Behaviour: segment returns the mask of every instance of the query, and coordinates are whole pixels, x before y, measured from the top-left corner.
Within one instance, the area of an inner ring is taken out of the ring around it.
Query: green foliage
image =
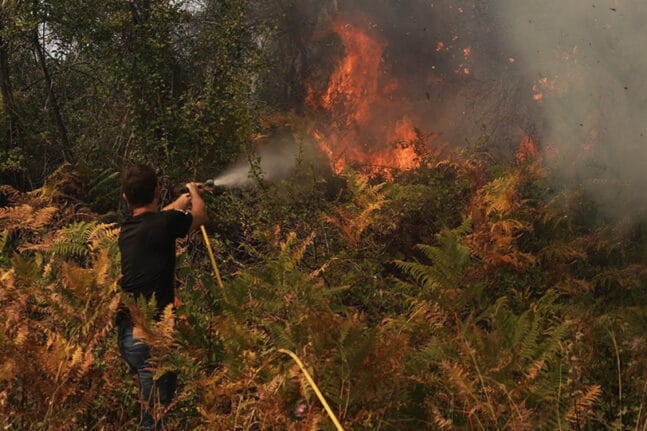
[[[53,254],[69,260],[75,260],[82,264],[86,264],[88,260],[95,251],[103,249],[107,251],[110,258],[115,260],[119,257],[116,241],[118,234],[118,228],[113,225],[109,225],[101,224],[96,221],[90,222],[76,222],[58,231],[56,236],[49,250]]]
[[[416,340],[408,367],[417,380],[425,384],[424,397],[418,400],[427,417],[420,418],[443,426],[479,423],[487,429],[510,426],[514,429],[528,426],[529,420],[535,429],[555,429],[557,423],[567,427],[567,413],[563,408],[571,394],[566,391],[560,400],[553,397],[561,392],[569,370],[565,360],[563,344],[570,334],[569,325],[563,321],[557,293],[550,291],[537,301],[524,304],[519,312],[510,307],[510,298],[503,296],[490,303],[483,291],[482,282],[468,276],[474,263],[469,257],[469,251],[461,242],[461,238],[469,232],[469,223],[465,223],[461,228],[439,234],[437,246],[421,246],[431,264],[402,262],[397,265],[415,280],[421,289],[408,288],[416,294],[410,298],[411,308],[409,316],[403,323],[411,339]],[[439,368],[439,372],[428,374],[429,369],[433,370]],[[464,417],[456,415],[463,411]]]
[[[0,14],[0,49],[3,55],[3,95],[1,99],[0,182],[23,188],[38,186],[63,162],[79,163],[102,176],[120,170],[125,162],[136,161],[151,163],[161,168],[176,181],[211,176],[241,153],[258,129],[259,115],[258,78],[264,69],[264,46],[258,42],[271,35],[277,8],[263,8],[267,14],[257,16],[255,6],[264,6],[265,2],[209,1],[199,3],[161,0],[128,2],[119,0],[78,2],[62,0],[29,2],[6,1]],[[100,202],[97,211],[107,211],[106,202]],[[96,192],[92,197],[100,201],[101,194]]]
[[[605,225],[587,219],[594,210],[579,194],[552,196],[537,164],[487,167],[479,160],[453,158],[399,174],[395,183],[377,183],[350,171],[337,177],[303,159],[282,183],[259,182],[259,186],[207,197],[211,219],[207,226],[225,288],[217,285],[201,236],[193,235],[179,245],[177,309],[154,320],[155,301],[128,304],[153,348],[152,367],[157,374],[177,369],[182,384],[168,417],[171,429],[332,429],[332,424],[299,367],[278,349],[289,349],[299,356],[346,429],[515,429],[643,429],[645,425],[647,270],[644,225]],[[134,426],[138,410],[136,385],[118,354],[112,321],[119,298],[118,228],[87,208],[113,210],[108,201],[118,199],[115,169],[96,162],[59,165],[41,188],[27,194],[3,188],[7,203],[0,210],[0,304],[5,319],[0,324],[0,427],[16,429],[126,429]],[[63,13],[66,2],[51,6],[49,18],[67,51],[79,41],[80,58],[89,54],[101,75],[113,67],[125,75],[111,81],[116,93],[97,83],[97,93],[111,102],[80,113],[74,120],[87,125],[102,114],[111,118],[87,138],[93,144],[87,161],[112,149],[107,136],[119,129],[121,156],[161,158],[180,166],[219,164],[255,129],[246,81],[256,52],[247,50],[246,9],[235,2],[217,2],[194,14],[174,5],[150,2],[150,15],[138,23],[122,1],[82,4],[70,14],[82,21],[104,18],[94,31],[79,35]],[[154,70],[147,48],[169,60],[182,60],[175,48],[196,42],[224,64],[220,69],[212,58],[192,59],[197,77],[208,78],[199,85],[179,75],[177,87],[168,86],[168,63],[154,76],[129,75],[128,62],[144,62],[133,70]],[[222,34],[215,29],[168,37],[177,19],[186,24],[222,23]],[[183,132],[194,145],[208,130],[214,138],[205,148],[174,148]],[[34,23],[14,21],[15,38]],[[147,39],[133,41],[155,23],[161,24]],[[111,43],[126,51],[123,60],[117,59]],[[133,99],[137,91],[158,104]],[[96,60],[105,54],[105,66]],[[171,94],[181,92],[180,103]]]
[[[556,194],[535,163],[489,166],[478,158],[452,156],[449,160],[426,160],[420,168],[397,174],[393,183],[377,183],[352,172],[337,177],[302,159],[291,176],[277,185],[259,180],[260,188],[230,191],[208,200],[212,218],[208,226],[225,283],[224,290],[216,284],[200,237],[184,242],[178,266],[179,300],[175,320],[169,311],[154,321],[155,302],[130,305],[153,346],[152,366],[157,374],[178,369],[182,384],[169,418],[171,429],[331,429],[330,421],[297,365],[276,350],[289,348],[302,359],[347,430],[444,429],[644,429],[647,423],[644,393],[647,381],[646,248],[644,221],[634,226],[608,225],[586,192]],[[0,55],[4,55],[0,123],[0,181],[23,189],[44,186],[28,194],[19,193],[0,210],[0,426],[6,429],[132,429],[138,413],[136,386],[117,352],[112,321],[119,298],[117,227],[97,220],[113,220],[120,193],[116,174],[127,161],[144,161],[161,167],[169,181],[212,177],[243,152],[255,164],[249,145],[261,129],[263,81],[276,79],[267,73],[275,23],[287,6],[265,1],[10,1],[0,5]]]
[[[471,222],[468,218],[459,228],[451,230],[445,229],[437,237],[438,247],[424,244],[418,245],[426,258],[434,264],[428,265],[415,262],[397,262],[398,267],[414,278],[421,288],[422,294],[429,298],[437,297],[437,292],[445,293],[449,291],[455,291],[463,287],[461,281],[464,269],[469,262],[470,256],[470,250],[459,241],[469,230]]]
[[[25,168],[27,164],[25,158],[23,151],[20,147],[14,147],[7,150],[0,150],[0,159],[2,162],[0,165],[0,172],[5,173],[13,173],[22,172]]]

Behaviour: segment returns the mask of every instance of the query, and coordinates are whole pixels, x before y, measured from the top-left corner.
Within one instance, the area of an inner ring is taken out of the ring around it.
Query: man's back
[[[192,218],[190,214],[181,211],[171,210],[154,213],[148,212],[129,218],[122,223],[119,239],[119,245],[121,253],[122,275],[121,285],[123,290],[136,296],[143,295],[148,301],[154,293],[160,312],[167,305],[173,302],[174,296],[175,240],[186,235],[191,224]]]

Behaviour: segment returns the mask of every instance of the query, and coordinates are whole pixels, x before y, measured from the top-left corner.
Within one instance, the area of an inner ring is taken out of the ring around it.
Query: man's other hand
[[[174,209],[185,210],[190,206],[191,202],[191,197],[190,193],[187,192],[180,195],[173,203],[173,207]]]
[[[201,193],[205,190],[205,186],[204,183],[200,182],[190,182],[185,185],[185,186],[189,191],[190,194],[193,189],[196,193]]]

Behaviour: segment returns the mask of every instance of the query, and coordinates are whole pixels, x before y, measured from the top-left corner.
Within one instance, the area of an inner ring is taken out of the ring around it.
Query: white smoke
[[[501,33],[501,40],[508,41],[528,77],[536,82],[535,92],[544,96],[538,103],[544,112],[545,124],[541,126],[547,164],[569,186],[584,189],[594,197],[605,215],[620,216],[644,211],[647,203],[644,198],[647,182],[647,60],[644,54],[647,43],[647,2],[643,0],[523,0],[497,0],[498,18],[497,27]]]

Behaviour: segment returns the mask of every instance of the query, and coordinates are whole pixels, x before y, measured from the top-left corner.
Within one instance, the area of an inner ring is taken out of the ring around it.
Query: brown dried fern
[[[382,207],[386,201],[385,195],[381,190],[385,184],[370,186],[367,178],[360,176],[355,176],[350,178],[354,194],[354,198],[352,202],[342,207],[335,207],[335,214],[322,214],[323,220],[333,225],[339,229],[342,237],[353,250],[359,249],[361,238],[364,232],[369,226],[375,222],[375,217],[374,213]]]
[[[599,399],[602,392],[600,385],[592,385],[576,394],[572,406],[566,414],[567,421],[574,425],[579,424],[580,426],[587,421],[587,420],[593,413],[593,408]]]
[[[0,208],[0,230],[20,230],[28,232],[38,232],[50,223],[58,210],[57,208],[49,206],[41,208],[36,208],[26,203],[18,206],[10,207]]]

